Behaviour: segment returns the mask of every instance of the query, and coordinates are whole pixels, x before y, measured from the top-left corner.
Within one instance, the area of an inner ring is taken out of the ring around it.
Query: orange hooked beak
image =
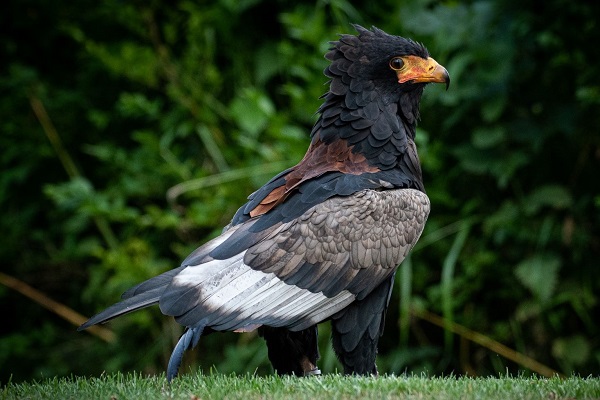
[[[400,57],[404,63],[402,67],[395,70],[399,83],[404,83],[408,82],[415,83],[446,83],[446,91],[450,83],[450,78],[446,69],[432,58],[430,57],[426,59],[416,56],[403,56],[405,57]]]

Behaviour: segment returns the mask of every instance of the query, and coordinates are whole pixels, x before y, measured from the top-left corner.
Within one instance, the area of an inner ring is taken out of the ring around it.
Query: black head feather
[[[326,68],[324,72],[330,79],[330,92],[337,95],[345,95],[350,88],[352,92],[369,91],[376,90],[379,95],[384,95],[387,101],[397,101],[400,92],[412,90],[423,85],[408,84],[399,86],[395,73],[389,67],[389,61],[394,57],[412,55],[426,59],[430,55],[423,45],[412,40],[398,36],[390,35],[379,29],[374,27],[368,30],[358,25],[354,25],[359,35],[341,35],[338,41],[331,42],[332,46],[324,58],[331,60],[331,65]],[[361,105],[364,101],[359,100],[357,104]]]

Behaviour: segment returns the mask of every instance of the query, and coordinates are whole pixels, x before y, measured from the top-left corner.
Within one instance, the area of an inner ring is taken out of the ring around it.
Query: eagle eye
[[[396,71],[401,69],[404,65],[404,63],[403,59],[399,57],[395,57],[390,60],[389,65],[391,69],[396,70]]]

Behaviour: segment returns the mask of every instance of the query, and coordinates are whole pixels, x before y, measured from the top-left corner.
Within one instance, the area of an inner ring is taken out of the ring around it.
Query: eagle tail
[[[160,297],[172,280],[174,276],[181,271],[184,267],[180,267],[164,273],[139,284],[126,291],[122,296],[122,301],[111,306],[92,317],[78,328],[78,332],[93,325],[106,322],[119,316],[151,306],[159,302]]]
[[[133,296],[111,306],[92,317],[77,329],[79,331],[86,329],[93,325],[106,322],[117,317],[152,305],[158,303],[161,295],[164,290],[164,287],[159,287]]]

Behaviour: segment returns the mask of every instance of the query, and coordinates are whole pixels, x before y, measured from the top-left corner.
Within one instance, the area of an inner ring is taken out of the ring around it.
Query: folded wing
[[[176,274],[159,299],[161,311],[176,318],[178,322],[186,326],[209,326],[215,330],[248,330],[263,325],[300,330],[326,319],[355,300],[363,298],[393,273],[420,236],[429,211],[428,197],[420,191],[409,189],[384,191],[364,190],[350,196],[332,198],[312,208],[293,221],[273,225],[256,243],[226,259],[216,259],[197,265],[189,265]],[[237,238],[233,234],[210,253],[217,253],[221,246],[226,246]]]
[[[420,236],[429,212],[429,201],[424,193],[410,188],[384,191],[364,190],[347,197],[335,197],[313,207],[294,220],[286,223],[278,223],[258,233],[251,233],[250,229],[257,219],[252,219],[231,228],[219,237],[209,242],[194,252],[182,266],[151,279],[127,291],[123,300],[90,319],[80,329],[103,322],[123,314],[158,303],[162,312],[175,317],[178,322],[187,327],[210,327],[214,330],[248,331],[263,325],[300,330],[322,321],[344,308],[355,300],[363,298],[393,273]],[[215,258],[222,248],[232,247],[242,249],[226,259]],[[190,260],[198,263],[190,266]]]

